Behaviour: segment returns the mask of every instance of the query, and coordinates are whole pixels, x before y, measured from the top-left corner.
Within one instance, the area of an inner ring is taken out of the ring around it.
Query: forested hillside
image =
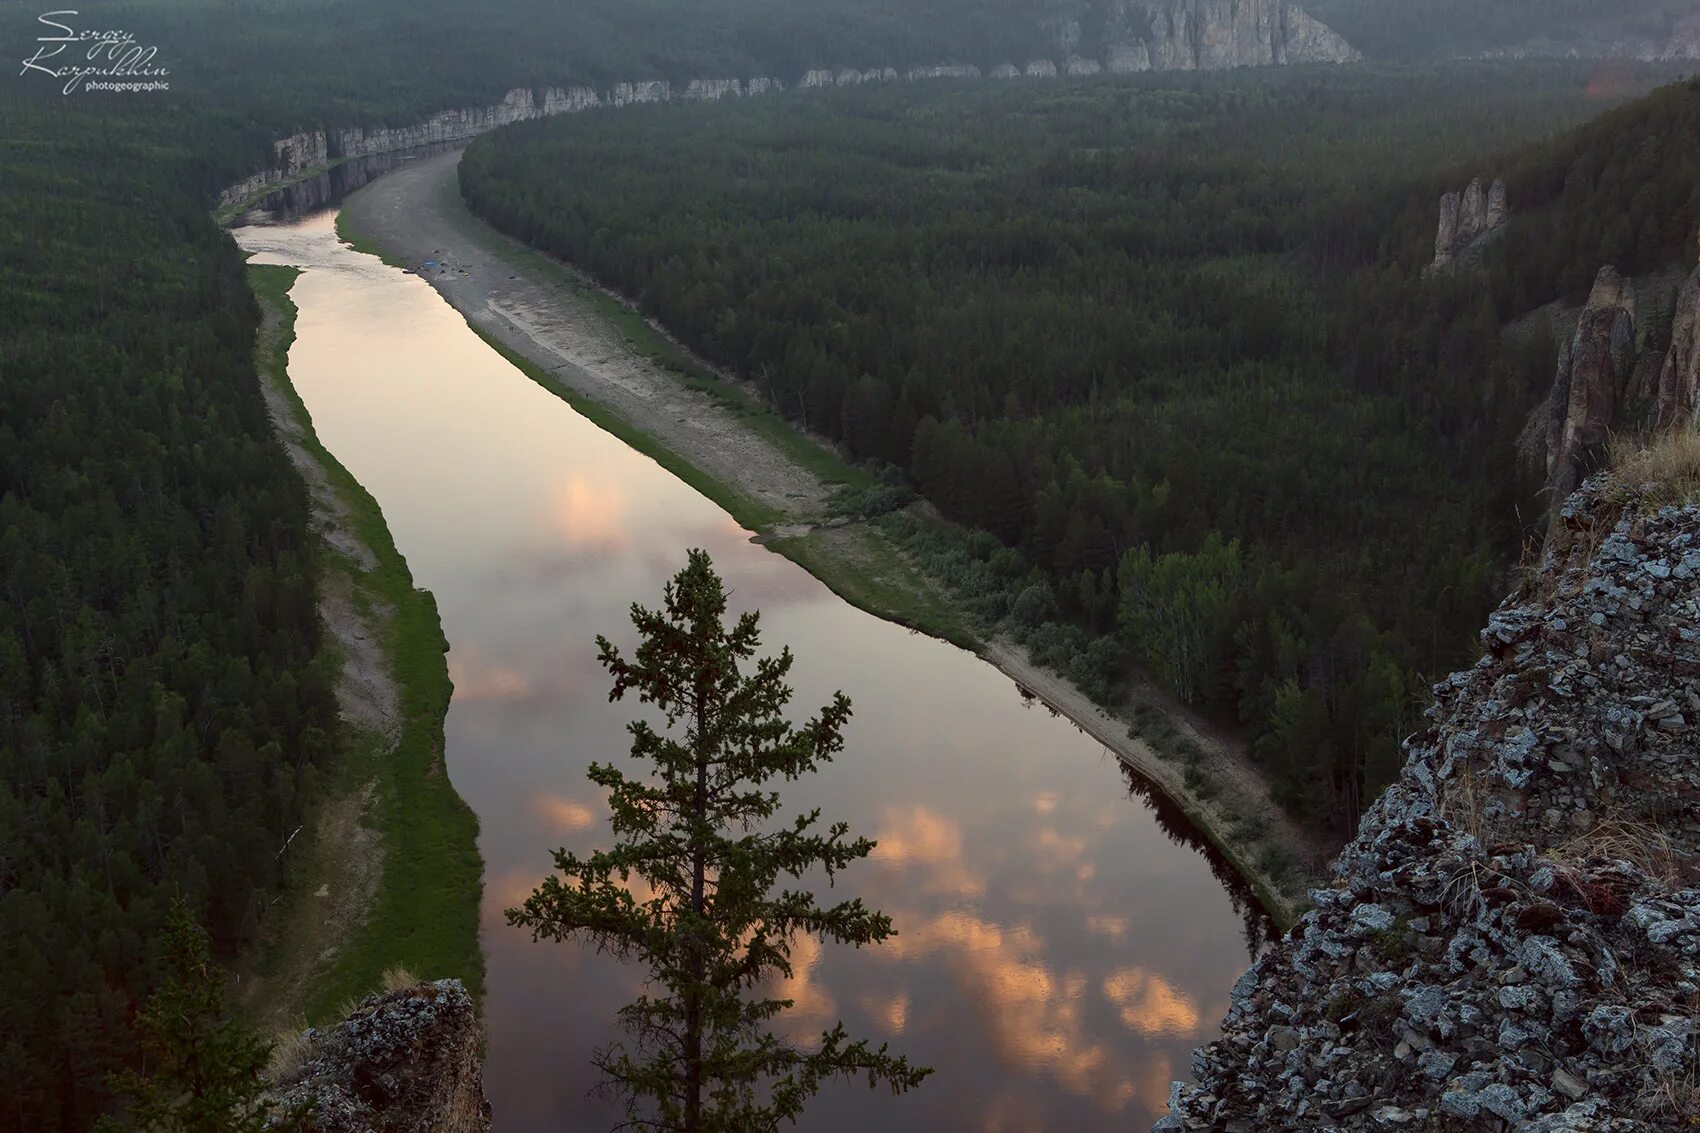
[[[1508,321],[1554,298],[1578,301],[1585,296],[1599,266],[1611,263],[1630,276],[1665,269],[1679,256],[1691,264],[1700,228],[1700,81],[1667,88],[1642,101],[1609,113],[1551,144],[1524,151],[1500,171],[1516,204],[1507,236],[1490,255],[1491,291],[1498,313]]]
[[[272,438],[250,363],[255,313],[234,247],[206,221],[202,199],[179,184],[193,166],[161,136],[139,137],[116,122],[61,110],[29,120],[7,115],[0,202],[0,563],[0,1029],[1,1129],[85,1128],[107,1100],[102,1077],[130,1060],[129,1016],[149,987],[155,942],[175,894],[187,898],[224,951],[253,929],[316,771],[331,751],[338,720],[319,645],[303,488]]]
[[[950,518],[992,532],[1034,571],[1021,621],[1050,617],[1086,628],[1075,673],[1101,687],[1121,655],[1139,660],[1186,700],[1248,724],[1288,806],[1316,824],[1344,831],[1392,769],[1433,675],[1462,658],[1538,507],[1511,465],[1512,440],[1554,364],[1544,344],[1502,349],[1498,319],[1471,285],[1422,287],[1418,272],[1432,246],[1435,202],[1460,152],[1486,154],[1590,112],[1577,70],[1428,74],[1241,74],[1232,80],[803,97],[724,113],[671,110],[531,124],[478,141],[461,164],[467,200],[501,228],[587,267],[715,360],[752,379],[780,410],[867,461],[895,466]]]

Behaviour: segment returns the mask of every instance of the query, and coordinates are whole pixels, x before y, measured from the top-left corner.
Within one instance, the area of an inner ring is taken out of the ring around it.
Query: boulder
[[[482,1082],[482,1029],[472,1000],[459,980],[444,980],[368,997],[343,1023],[304,1034],[305,1051],[299,1065],[280,1077],[273,1097],[284,1110],[309,1109],[308,1133],[490,1133],[492,1121]]]

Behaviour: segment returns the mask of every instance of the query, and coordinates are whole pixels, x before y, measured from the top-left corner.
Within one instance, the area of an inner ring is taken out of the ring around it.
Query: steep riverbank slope
[[[1239,1129],[1476,1129],[1631,1131],[1688,1128],[1700,1107],[1700,774],[1692,739],[1700,714],[1700,504],[1662,505],[1678,485],[1640,486],[1643,475],[1595,479],[1563,505],[1541,569],[1488,620],[1482,660],[1439,685],[1429,728],[1408,741],[1405,773],[1372,810],[1302,921],[1235,986],[1222,1038],[1195,1054],[1196,1086],[1177,1085],[1161,1131]],[[1639,466],[1679,470],[1683,498],[1692,499],[1694,438]]]
[[[424,159],[373,183],[349,199],[342,214],[343,231],[395,262],[416,267],[479,333],[591,418],[675,472],[854,603],[876,614],[973,647],[1058,713],[1066,715],[1175,800],[1251,881],[1278,922],[1290,921],[1298,895],[1257,865],[1269,843],[1310,856],[1312,843],[1280,810],[1243,751],[1226,742],[1210,745],[1207,775],[1212,797],[1188,787],[1182,770],[1132,734],[1128,722],[1100,711],[1062,679],[1035,671],[1012,647],[975,641],[972,626],[874,523],[846,523],[828,516],[825,506],[835,487],[863,476],[830,450],[797,432],[730,381],[694,379],[632,344],[614,320],[620,317],[653,336],[654,330],[561,267],[515,244],[470,216],[458,197],[453,155]],[[1257,830],[1256,841],[1233,833],[1232,815],[1241,816],[1240,830]]]
[[[236,993],[251,1019],[265,1031],[284,1030],[327,1019],[341,1003],[378,987],[384,971],[399,966],[457,977],[479,995],[484,980],[477,917],[481,888],[477,819],[440,772],[444,720],[451,690],[436,605],[430,593],[416,588],[375,501],[321,445],[286,370],[296,311],[287,294],[298,273],[293,268],[254,264],[248,277],[264,311],[255,360],[272,425],[309,490],[320,565],[320,619],[342,663],[337,699],[346,730],[336,766],[309,825],[287,845],[288,887],[269,920],[263,943],[246,955]]]

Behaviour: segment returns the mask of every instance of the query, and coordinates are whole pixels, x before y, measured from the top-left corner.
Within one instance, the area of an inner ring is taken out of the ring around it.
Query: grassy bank
[[[296,309],[287,294],[298,272],[292,268],[250,265],[248,282],[260,302],[281,319],[282,332],[263,336],[257,360],[263,380],[284,396],[299,432],[295,440],[325,474],[316,489],[334,493],[334,509],[371,555],[368,567],[320,540],[321,587],[346,586],[353,607],[376,635],[396,682],[400,717],[392,732],[348,725],[343,752],[321,808],[358,799],[360,824],[374,836],[381,864],[373,897],[362,922],[345,939],[327,940],[316,912],[320,893],[347,847],[310,842],[300,848],[288,891],[273,920],[274,930],[253,967],[262,980],[334,947],[334,956],[289,1011],[317,1023],[332,1015],[343,1001],[378,988],[383,971],[397,964],[428,978],[457,977],[478,997],[482,994],[483,964],[477,938],[482,866],[476,845],[477,819],[451,786],[443,765],[443,721],[452,691],[437,608],[429,592],[416,588],[404,558],[396,549],[377,503],[317,440],[307,411],[287,377],[287,357]]]

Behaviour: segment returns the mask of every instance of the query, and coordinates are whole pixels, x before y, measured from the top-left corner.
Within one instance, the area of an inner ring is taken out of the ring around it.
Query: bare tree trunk
[[[701,1000],[705,966],[700,936],[694,928],[687,944],[692,984],[686,996],[686,1102],[685,1133],[700,1133],[703,1080],[702,1053],[703,1028]],[[701,843],[701,833],[706,820],[708,753],[704,747],[707,712],[699,689],[697,708],[696,780],[693,813],[696,828],[693,832],[693,864],[691,908],[697,918],[705,916],[705,849]]]

